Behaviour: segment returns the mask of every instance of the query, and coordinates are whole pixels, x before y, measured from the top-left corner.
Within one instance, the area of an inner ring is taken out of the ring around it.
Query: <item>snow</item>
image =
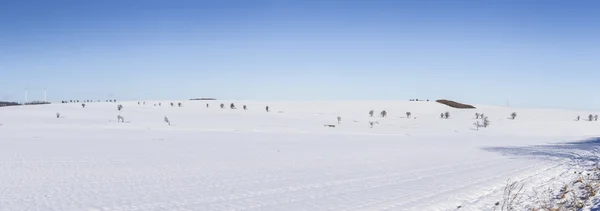
[[[349,102],[183,101],[183,107],[171,107],[168,101],[162,101],[162,106],[153,106],[154,102],[149,101],[143,106],[136,102],[102,103],[88,103],[84,109],[78,103],[0,108],[0,210],[457,210],[491,210],[496,202],[501,201],[502,191],[508,179],[522,181],[531,187],[560,185],[570,171],[577,168],[570,153],[580,155],[597,146],[592,141],[581,147],[559,143],[587,140],[600,134],[600,122],[574,121],[576,115],[586,119],[590,111],[535,109],[518,109],[479,105],[473,110],[458,110],[433,102]],[[474,129],[475,112],[484,113],[492,121],[489,128]],[[388,111],[388,118],[367,116],[372,108],[377,116],[382,109]],[[452,114],[450,119],[440,119],[439,114],[448,111]],[[127,123],[117,123],[117,115],[122,115]],[[518,113],[516,120],[507,119],[513,111]],[[171,127],[162,120],[166,115],[172,123]],[[117,104],[125,105],[123,111],[117,111]],[[370,129],[369,121],[379,121]],[[225,103],[226,109],[219,109],[219,103]],[[231,102],[239,109],[228,109]],[[265,105],[270,105],[271,112],[265,112]],[[337,124],[337,116],[342,117],[342,124]],[[243,104],[249,106],[247,111],[241,109]],[[411,111],[410,120],[404,113]],[[336,128],[324,127],[333,123]],[[54,116],[59,111],[61,118]]]

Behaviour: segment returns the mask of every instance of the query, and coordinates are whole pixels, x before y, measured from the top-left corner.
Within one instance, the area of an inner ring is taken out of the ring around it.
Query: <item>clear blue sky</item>
[[[600,109],[600,1],[505,0],[499,1],[458,0],[454,1],[391,1],[323,0],[291,1],[283,0],[261,1],[212,1],[92,0],[54,1],[8,0],[0,2],[0,100],[23,101],[25,88],[48,88],[49,100],[93,100],[113,98],[124,100],[155,99],[185,99],[195,97],[215,97],[220,99],[271,100],[405,100],[413,98],[430,99],[448,98],[469,103],[503,105],[508,98],[514,106]],[[31,99],[42,99],[41,94],[33,92]]]

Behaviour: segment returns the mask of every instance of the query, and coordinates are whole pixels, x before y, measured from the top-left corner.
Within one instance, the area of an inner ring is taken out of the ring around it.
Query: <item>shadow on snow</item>
[[[500,153],[509,156],[524,156],[530,158],[553,159],[573,161],[577,163],[598,163],[600,160],[600,137],[597,137],[582,141],[543,145],[537,145],[522,147],[487,147],[482,149],[487,151]]]

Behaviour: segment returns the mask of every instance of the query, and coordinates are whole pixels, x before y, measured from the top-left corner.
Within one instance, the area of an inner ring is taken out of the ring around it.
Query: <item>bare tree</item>
[[[119,104],[117,107],[118,111],[121,111],[123,109],[123,105]]]
[[[407,119],[408,118],[412,117],[411,116],[411,112],[406,112]]]
[[[165,115],[164,120],[167,124],[168,122],[168,125],[171,125],[169,120]]]
[[[270,110],[269,106],[266,106],[266,112],[269,112],[270,111],[269,108]]]
[[[60,113],[57,112],[56,114],[56,118],[60,118]]]
[[[474,114],[476,115],[476,119],[479,119],[480,118],[480,114],[478,113]]]
[[[206,107],[207,108],[209,108],[209,104],[207,102]]]
[[[579,121],[580,120],[580,116],[577,116],[576,119],[576,121]]]
[[[450,113],[449,112],[445,112],[444,114],[444,118],[447,119],[450,117]]]
[[[180,101],[178,104],[178,107],[182,107],[182,103]]]
[[[593,121],[594,117],[592,114],[589,114],[588,119],[589,121]]]
[[[172,101],[170,104],[171,107],[174,107],[174,103]]]
[[[341,120],[342,120],[340,116],[337,117],[338,124],[341,124]]]
[[[243,109],[246,110],[247,110],[247,106],[245,105],[243,105]]]
[[[380,116],[384,118],[387,117],[387,111],[383,110],[380,114],[382,115]]]
[[[83,107],[81,108],[85,108],[86,104],[84,103],[80,105]]]
[[[120,115],[117,116],[118,122],[124,122],[124,117]]]
[[[511,115],[511,119],[513,120],[517,117],[517,113],[515,112],[514,111]]]
[[[490,124],[490,120],[489,122],[488,117],[484,117],[483,120],[483,127],[487,128]]]
[[[598,121],[598,115],[594,115],[594,120],[597,121]]]
[[[374,114],[374,110],[370,110],[369,113],[370,117],[373,117]]]
[[[231,103],[230,105],[230,109],[236,109],[235,105],[233,104],[235,103]]]
[[[221,110],[222,109],[224,108],[224,104],[222,102],[220,105]]]
[[[443,120],[444,116],[444,113],[441,113],[440,115],[440,119],[441,117]]]

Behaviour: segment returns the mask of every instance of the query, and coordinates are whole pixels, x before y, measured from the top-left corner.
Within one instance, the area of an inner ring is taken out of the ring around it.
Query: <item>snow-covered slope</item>
[[[85,109],[78,104],[59,104],[0,108],[0,210],[456,210],[490,210],[500,198],[507,179],[522,181],[533,187],[558,182],[572,166],[572,159],[556,156],[527,153],[526,148],[588,139],[600,135],[600,122],[574,121],[576,115],[586,119],[590,112],[558,110],[515,109],[502,107],[480,106],[473,110],[458,110],[433,102],[332,102],[183,101],[183,107],[172,107],[164,100],[161,106],[153,106],[156,102],[147,101],[145,106],[134,102],[112,103],[88,103]],[[483,113],[491,119],[491,126],[477,131],[474,126],[476,112]],[[377,116],[382,109],[389,111],[386,118],[367,116],[372,108]],[[439,114],[447,111],[451,113],[451,119],[440,119]],[[507,119],[512,112],[518,112],[517,120]],[[117,115],[122,115],[127,123],[117,123]],[[166,115],[171,120],[171,127],[162,120]],[[232,110],[227,107],[234,102],[238,109]],[[117,112],[117,104],[124,104],[124,109]],[[265,105],[270,105],[271,112],[265,112]],[[337,116],[342,117],[342,124],[337,124]],[[225,109],[218,108],[219,103],[225,103]],[[370,129],[369,122],[379,122]],[[241,109],[243,104],[249,106],[247,111]],[[411,118],[406,118],[406,112],[412,112]],[[324,124],[336,124],[334,129]],[[54,116],[59,111],[61,118]]]

